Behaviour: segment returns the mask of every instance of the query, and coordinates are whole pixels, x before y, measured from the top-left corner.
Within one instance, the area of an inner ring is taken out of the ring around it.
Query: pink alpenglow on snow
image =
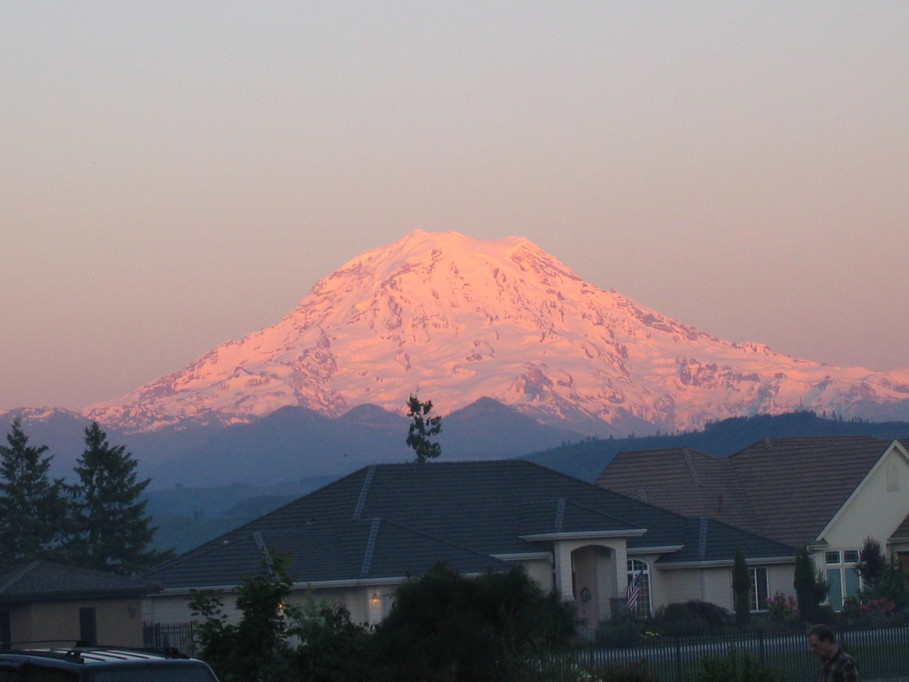
[[[700,427],[708,420],[762,413],[779,413],[801,408],[844,416],[909,418],[909,370],[874,372],[861,368],[839,368],[777,353],[761,344],[727,342],[582,280],[566,266],[523,237],[481,241],[453,232],[429,233],[417,230],[389,245],[367,251],[318,281],[297,307],[276,324],[215,347],[190,364],[112,401],[89,406],[82,414],[104,424],[133,431],[149,430],[186,420],[223,423],[243,422],[297,404],[334,417],[367,402],[400,413],[410,393],[431,400],[441,415],[485,397],[493,398],[541,421],[606,426],[623,435],[630,424],[670,431]]]

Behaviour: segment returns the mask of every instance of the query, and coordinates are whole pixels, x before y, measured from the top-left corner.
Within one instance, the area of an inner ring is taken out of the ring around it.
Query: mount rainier
[[[401,415],[409,394],[432,400],[439,414],[448,414],[487,396],[538,421],[592,434],[687,430],[727,417],[805,409],[873,420],[909,418],[909,368],[884,372],[830,366],[777,353],[762,344],[724,341],[638,304],[621,294],[592,286],[528,240],[519,237],[482,241],[451,232],[431,233],[415,230],[392,244],[364,252],[316,283],[297,307],[275,325],[215,347],[185,367],[114,400],[88,406],[82,416],[129,434],[185,424],[234,424],[251,422],[291,405],[335,418],[368,403]]]

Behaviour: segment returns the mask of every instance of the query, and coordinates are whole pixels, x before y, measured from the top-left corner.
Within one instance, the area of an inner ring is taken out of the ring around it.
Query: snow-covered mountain
[[[188,366],[115,400],[86,407],[83,416],[126,432],[147,431],[181,423],[244,423],[286,406],[301,406],[334,417],[360,404],[373,404],[401,414],[410,393],[432,401],[443,416],[488,396],[542,422],[570,424],[592,434],[685,430],[728,417],[805,409],[871,419],[909,419],[909,369],[884,372],[829,366],[776,353],[762,344],[738,344],[722,340],[638,304],[620,294],[595,287],[529,241],[519,237],[481,241],[452,232],[432,233],[414,231],[392,244],[363,253],[318,282],[298,306],[277,324],[213,348]]]

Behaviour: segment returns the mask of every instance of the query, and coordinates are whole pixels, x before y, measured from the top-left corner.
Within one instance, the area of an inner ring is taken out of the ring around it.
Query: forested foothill
[[[731,418],[707,423],[703,429],[697,431],[639,436],[632,434],[625,438],[589,438],[527,455],[523,458],[583,480],[594,482],[618,452],[669,449],[684,447],[717,457],[728,456],[754,443],[765,439],[818,436],[863,435],[886,439],[909,438],[909,422],[870,422],[859,419],[844,420],[836,415],[817,414],[809,409],[776,415],[761,415]]]

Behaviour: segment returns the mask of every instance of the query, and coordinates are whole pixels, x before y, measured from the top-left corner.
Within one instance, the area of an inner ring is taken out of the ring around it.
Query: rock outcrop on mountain
[[[805,409],[873,420],[909,418],[909,369],[884,372],[830,366],[777,353],[762,344],[727,342],[638,304],[623,295],[591,285],[529,241],[519,237],[481,241],[452,232],[434,233],[414,231],[392,244],[365,252],[319,281],[294,310],[277,324],[215,347],[189,365],[113,401],[89,406],[82,415],[128,434],[182,425],[249,423],[286,406],[302,407],[333,418],[368,403],[401,414],[410,393],[433,401],[438,414],[451,413],[487,396],[536,420],[599,435],[685,430],[728,417]]]

